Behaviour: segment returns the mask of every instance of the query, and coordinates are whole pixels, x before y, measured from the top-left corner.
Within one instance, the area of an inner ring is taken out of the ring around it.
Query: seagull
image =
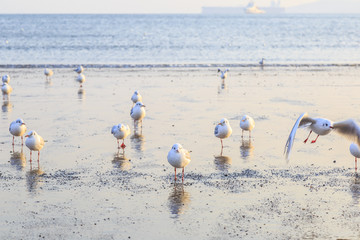
[[[227,72],[229,72],[229,69],[227,69],[223,71],[219,68],[218,71],[219,72],[222,74],[220,76],[222,80],[226,80],[225,79],[227,76]]]
[[[77,73],[80,74],[84,71],[84,69],[81,65],[79,66],[75,69],[73,70]]]
[[[182,183],[184,180],[184,168],[189,164],[191,160],[189,151],[188,151],[182,147],[182,145],[178,143],[177,143],[173,145],[167,156],[167,157],[169,164],[173,166],[175,171],[175,182],[176,180],[176,168],[182,168]]]
[[[4,82],[1,89],[3,94],[10,94],[13,90],[13,89],[9,84]]]
[[[142,102],[142,97],[138,91],[136,90],[132,96],[131,99],[134,104],[138,102]]]
[[[240,123],[240,127],[242,130],[242,138],[243,136],[244,131],[249,131],[249,138],[251,138],[251,132],[254,127],[255,127],[255,123],[253,118],[247,115],[244,115],[241,120]]]
[[[126,146],[124,143],[124,140],[131,132],[129,127],[130,126],[119,123],[121,124],[115,125],[113,126],[111,132],[116,139],[117,137],[118,149],[122,148],[124,150]],[[119,143],[119,140],[122,139],[123,141],[120,147]]]
[[[352,155],[356,158],[358,158],[356,152],[355,144],[359,149],[360,145],[360,128],[354,120],[350,119],[343,121],[334,123],[330,120],[322,118],[310,118],[307,113],[302,113],[295,123],[291,131],[288,139],[286,143],[284,153],[286,153],[286,159],[290,159],[289,158],[295,137],[296,132],[299,127],[306,127],[310,128],[310,132],[308,136],[304,141],[305,144],[308,140],[311,133],[314,132],[319,135],[310,143],[315,143],[320,135],[325,135],[329,134],[333,130],[343,136],[353,141],[354,145],[350,145],[350,151]]]
[[[145,116],[146,114],[145,109],[145,105],[141,102],[140,101],[136,103],[134,107],[132,107],[130,114],[130,115],[134,120],[134,124],[135,126],[135,122],[138,121],[142,122],[142,120]]]
[[[265,59],[263,57],[259,63],[261,66],[264,66],[264,61]]]
[[[9,131],[13,136],[13,140],[12,144],[14,147],[14,137],[17,136],[21,136],[22,144],[23,146],[23,135],[25,134],[26,130],[27,129],[25,124],[23,120],[24,119],[19,118],[10,123]]]
[[[10,81],[10,76],[9,75],[6,75],[2,76],[2,82],[5,83],[9,83]]]
[[[30,161],[31,163],[32,151],[38,151],[38,161],[39,163],[40,151],[44,146],[44,142],[43,138],[34,131],[33,130],[29,132],[25,137],[27,137],[26,141],[25,139],[25,144],[30,150]]]
[[[84,74],[80,73],[76,79],[76,81],[80,83],[80,87],[82,87],[82,83],[84,83],[86,79]]]
[[[222,139],[229,137],[232,133],[232,129],[230,125],[228,120],[226,118],[222,118],[218,124],[217,124],[215,128],[214,133],[216,137],[220,138],[221,142],[221,147],[222,145],[221,152],[222,155],[223,145]]]
[[[50,79],[53,74],[53,71],[51,69],[47,68],[44,69],[44,73],[45,75],[47,80],[51,80]]]

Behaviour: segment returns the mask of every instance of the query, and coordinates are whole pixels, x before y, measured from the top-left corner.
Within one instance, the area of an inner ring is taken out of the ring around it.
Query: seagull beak
[[[332,129],[334,129],[334,127],[332,126],[329,127]]]
[[[25,135],[25,137],[29,137],[29,135]]]
[[[221,123],[216,124],[219,125],[221,125]]]
[[[177,150],[175,151],[179,153],[179,149],[175,149]]]
[[[23,125],[25,125],[25,123],[20,124]]]

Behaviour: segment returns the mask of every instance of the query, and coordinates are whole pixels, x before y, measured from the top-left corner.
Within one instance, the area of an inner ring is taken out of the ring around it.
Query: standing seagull
[[[53,71],[51,70],[52,69],[46,68],[44,70],[45,77],[46,75],[46,80],[50,80],[52,75],[53,75]]]
[[[1,89],[3,94],[10,94],[13,90],[11,86],[7,83],[4,82]]]
[[[124,139],[131,133],[130,129],[128,125],[126,125],[119,123],[121,124],[115,125],[113,126],[111,132],[113,135],[117,140],[118,145],[118,149],[122,148],[124,150],[126,146],[124,143]],[[119,142],[120,139],[122,139],[123,141],[120,147]]]
[[[220,138],[221,142],[221,154],[222,156],[223,147],[223,143],[222,139],[229,137],[232,133],[232,129],[230,125],[228,120],[226,118],[222,118],[218,124],[217,124],[215,128],[214,133],[216,137]]]
[[[182,168],[182,182],[184,182],[184,168],[189,164],[191,160],[190,155],[191,154],[178,143],[177,143],[173,145],[167,156],[168,162],[174,167],[175,173],[175,181],[177,180],[176,175],[176,168]]]
[[[350,145],[349,149],[351,154],[355,157],[355,169],[357,172],[357,158],[360,158],[360,129],[359,125],[357,125],[355,121],[351,119],[349,119],[344,121],[338,122],[333,123],[333,128],[336,132],[353,141]]]
[[[26,146],[30,149],[30,163],[31,161],[32,155],[32,151],[38,151],[38,162],[39,160],[40,155],[40,151],[44,146],[44,142],[43,138],[34,131],[33,130],[29,132],[25,137],[27,137],[27,139],[25,141]]]
[[[262,68],[264,65],[264,61],[265,59],[263,57],[259,63]]]
[[[142,102],[142,97],[138,91],[136,90],[132,96],[131,99],[133,103],[134,104],[138,102]]]
[[[73,70],[77,73],[80,74],[84,71],[84,69],[81,65],[79,66],[75,69]]]
[[[222,80],[225,80],[227,77],[227,72],[229,72],[229,69],[227,69],[223,71],[222,71],[219,67],[218,72],[220,72],[220,76]]]
[[[241,120],[240,123],[240,127],[242,130],[242,138],[243,136],[244,131],[249,131],[249,138],[251,138],[251,133],[252,129],[256,126],[255,125],[254,119],[247,115],[244,115]]]
[[[10,81],[10,76],[9,75],[6,75],[2,76],[2,82],[5,83],[9,83]]]
[[[82,87],[82,83],[84,83],[86,79],[84,74],[80,73],[77,78],[76,81],[80,83],[80,87]]]
[[[9,131],[13,136],[13,140],[12,144],[14,147],[14,137],[17,136],[21,136],[22,144],[23,146],[23,135],[25,134],[26,130],[27,129],[25,124],[23,120],[24,119],[19,118],[10,123]]]
[[[137,121],[138,123],[141,122],[142,124],[142,119],[144,118],[146,114],[145,109],[145,105],[141,102],[139,100],[131,110],[130,115],[134,120],[134,128]]]

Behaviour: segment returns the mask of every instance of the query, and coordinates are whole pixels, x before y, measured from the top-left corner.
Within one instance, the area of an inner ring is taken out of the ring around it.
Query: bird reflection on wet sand
[[[144,135],[140,134],[135,132],[130,138],[131,140],[132,145],[133,145],[136,150],[143,151],[144,149],[145,138]]]
[[[121,154],[119,150],[118,152],[114,154],[114,157],[112,161],[114,168],[117,168],[123,171],[128,171],[131,167],[131,163],[129,159],[125,156],[126,155],[122,153]]]
[[[12,151],[10,158],[10,163],[11,165],[16,167],[17,170],[23,170],[25,168],[26,164],[26,159],[25,155],[23,151],[23,149],[22,148],[20,152],[18,151],[15,152],[13,149],[13,153]]]
[[[219,87],[218,85],[218,94],[225,93],[223,92],[228,92],[227,84],[226,84],[224,80],[223,79],[221,83]]]
[[[355,205],[359,205],[360,203],[360,175],[359,175],[356,170],[351,180],[350,185],[350,189],[352,196]]]
[[[246,140],[242,139],[242,143],[240,147],[241,158],[246,159],[251,158],[253,154],[254,146],[251,139]]]
[[[39,188],[43,183],[43,177],[44,173],[41,169],[39,163],[37,164],[37,168],[33,168],[32,165],[31,161],[30,163],[30,169],[26,174],[26,179],[28,190],[29,192],[36,193]]]
[[[11,112],[13,107],[13,104],[8,100],[4,100],[3,104],[2,105],[2,112],[6,113],[7,112]]]
[[[46,79],[45,84],[45,88],[48,88],[52,86],[53,84],[51,79]]]
[[[222,155],[218,156],[215,156],[214,160],[215,168],[218,170],[223,171],[227,171],[231,166],[232,162],[232,158],[228,156]]]
[[[176,219],[180,215],[185,213],[185,212],[188,208],[191,201],[191,197],[189,193],[188,192],[184,190],[184,185],[182,184],[175,184],[170,193],[168,199],[168,204],[171,215],[172,213]]]
[[[80,100],[84,100],[85,98],[86,93],[85,89],[81,88],[80,87],[77,93],[78,95],[78,99]]]

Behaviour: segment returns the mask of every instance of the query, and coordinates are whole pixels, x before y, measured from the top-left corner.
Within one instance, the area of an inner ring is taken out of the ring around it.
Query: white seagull
[[[84,83],[86,79],[84,74],[80,73],[76,79],[76,81],[80,83],[80,87],[82,87],[82,83]]]
[[[13,90],[13,88],[7,83],[3,83],[2,87],[1,89],[3,94],[10,94]]]
[[[350,150],[349,148],[351,154],[355,157],[355,171],[357,171],[357,158],[360,158],[360,149],[358,144],[352,143],[351,142],[350,148]]]
[[[33,130],[29,132],[25,137],[27,137],[26,141],[25,139],[25,144],[30,150],[30,161],[31,163],[32,151],[38,151],[38,162],[39,160],[40,155],[40,151],[44,146],[44,142],[43,138],[34,131]]]
[[[84,71],[84,69],[81,65],[79,66],[75,69],[73,70],[77,73],[80,74]]]
[[[128,125],[126,125],[119,123],[121,124],[115,125],[113,126],[111,132],[113,135],[117,140],[118,145],[118,149],[122,148],[123,149],[127,146],[124,144],[124,139],[131,133],[130,129]],[[122,139],[123,141],[120,147],[119,142],[120,139]]]
[[[310,132],[308,136],[304,141],[305,144],[308,140],[311,133],[314,132],[319,135],[310,143],[315,143],[320,135],[327,135],[333,130],[351,140],[352,140],[354,145],[350,145],[350,151],[352,155],[357,159],[359,155],[356,152],[356,144],[359,149],[360,143],[360,128],[355,121],[351,119],[339,122],[334,123],[330,120],[322,118],[310,118],[307,113],[302,113],[295,123],[291,131],[288,139],[286,143],[284,153],[286,153],[286,158],[289,159],[289,158],[295,137],[297,129],[300,127],[306,127],[310,128]]]
[[[14,145],[14,137],[16,136],[20,136],[22,141],[22,146],[23,144],[23,135],[25,134],[26,130],[27,129],[25,124],[23,120],[24,119],[19,118],[14,121],[10,123],[9,131],[13,136],[13,140],[12,145]]]
[[[9,75],[6,75],[2,76],[2,82],[5,83],[9,83],[10,81],[10,76]]]
[[[222,118],[218,124],[217,124],[215,128],[214,133],[216,137],[220,138],[221,142],[221,147],[222,145],[221,152],[222,155],[223,145],[222,139],[229,137],[232,133],[232,129],[230,125],[228,120],[226,118]]]
[[[138,102],[142,102],[142,97],[138,91],[136,90],[132,96],[131,99],[134,104]]]
[[[242,130],[242,138],[243,136],[244,131],[249,131],[249,138],[251,138],[251,132],[254,127],[255,127],[255,123],[253,118],[247,115],[244,115],[241,120],[240,123],[240,127]]]
[[[219,67],[218,72],[220,72],[220,76],[222,80],[225,80],[227,78],[227,74],[229,71],[229,69],[227,69],[223,71],[222,71]]]
[[[141,122],[142,122],[142,120],[145,116],[146,114],[145,109],[145,105],[141,102],[140,101],[136,103],[134,107],[132,107],[130,114],[130,115],[134,120],[134,126],[136,121]]]
[[[53,74],[53,70],[49,69],[50,68],[46,68],[44,69],[44,73],[45,75],[47,80],[51,80],[50,79]]]
[[[182,168],[182,183],[184,180],[184,169],[190,162],[191,161],[190,154],[187,150],[182,147],[181,144],[177,143],[173,145],[171,149],[168,153],[167,157],[169,164],[173,166],[175,171],[175,182],[176,180],[176,168]]]

